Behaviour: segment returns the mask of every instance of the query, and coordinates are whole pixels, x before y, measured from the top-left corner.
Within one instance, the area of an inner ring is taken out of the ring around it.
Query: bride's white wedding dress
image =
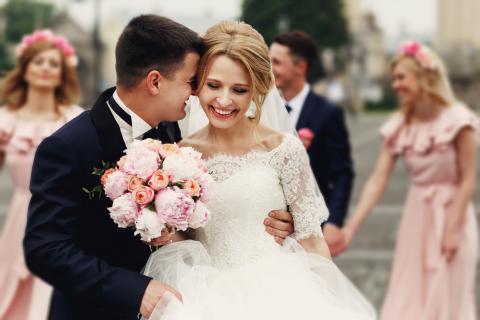
[[[375,312],[371,306],[330,260],[318,255],[306,253],[297,241],[312,236],[322,237],[321,224],[329,215],[321,195],[317,194],[306,153],[298,138],[287,134],[279,146],[268,152],[252,151],[242,156],[217,155],[207,160],[207,166],[218,184],[216,195],[207,203],[212,215],[206,227],[197,231],[196,239],[174,243],[161,248],[152,255],[145,269],[145,273],[176,288],[182,294],[183,304],[171,295],[161,301],[150,319],[248,320],[315,319],[375,319]],[[265,232],[263,221],[270,210],[288,208],[294,217],[295,232],[281,247]]]

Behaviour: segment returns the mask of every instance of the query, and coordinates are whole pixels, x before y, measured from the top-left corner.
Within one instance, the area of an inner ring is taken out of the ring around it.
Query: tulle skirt
[[[376,319],[376,314],[372,306],[341,272],[333,262],[321,256],[307,253],[294,239],[287,239],[283,246],[273,252],[258,259],[227,270],[217,269],[211,266],[208,253],[200,242],[191,240],[173,243],[163,247],[153,253],[150,257],[143,273],[176,288],[182,294],[183,303],[170,294],[165,295],[156,307],[149,320],[226,320],[250,320],[254,319],[265,320],[300,319],[365,320]]]

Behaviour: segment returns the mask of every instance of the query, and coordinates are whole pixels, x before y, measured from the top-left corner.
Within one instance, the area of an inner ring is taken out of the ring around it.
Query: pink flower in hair
[[[409,41],[400,45],[399,49],[397,51],[397,56],[408,56],[413,58],[424,68],[430,70],[435,70],[436,68],[435,64],[432,57],[427,48],[418,42],[413,41]]]
[[[68,64],[72,66],[76,66],[78,61],[73,47],[64,37],[55,35],[53,32],[47,29],[42,30],[36,30],[31,34],[23,37],[21,43],[17,46],[16,51],[18,57],[22,55],[28,47],[35,43],[44,42],[49,42],[53,44],[57,48],[58,48],[65,57]]]

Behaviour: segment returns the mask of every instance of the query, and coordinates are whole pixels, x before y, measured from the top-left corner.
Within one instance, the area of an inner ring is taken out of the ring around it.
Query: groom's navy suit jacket
[[[345,122],[343,110],[329,102],[324,98],[316,94],[311,89],[305,101],[296,126],[297,130],[304,128],[309,128],[314,134],[314,138],[311,145],[307,151],[309,156],[312,169],[319,187],[324,197],[330,212],[328,221],[338,226],[342,226],[346,215],[354,176],[350,145],[348,133]]]
[[[34,161],[30,187],[32,194],[24,243],[26,262],[31,271],[55,287],[52,297],[49,318],[57,320],[78,319],[136,319],[144,293],[150,279],[139,273],[146,262],[150,252],[149,248],[134,236],[132,229],[120,229],[111,221],[107,209],[112,203],[105,196],[91,201],[81,187],[91,188],[99,184],[99,177],[91,175],[93,167],[101,167],[102,161],[115,162],[122,156],[125,145],[118,126],[106,103],[113,93],[113,88],[103,93],[90,111],[84,112],[42,142],[38,148]],[[180,132],[176,123],[169,123],[169,129],[176,141],[180,139]]]

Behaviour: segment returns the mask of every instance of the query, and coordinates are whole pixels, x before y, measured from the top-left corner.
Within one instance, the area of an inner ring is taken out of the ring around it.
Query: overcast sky
[[[375,13],[380,26],[388,37],[393,37],[399,34],[402,29],[409,33],[425,35],[432,38],[435,31],[436,7],[436,0],[359,0],[361,8]],[[102,15],[110,13],[126,12],[132,15],[154,11],[174,18],[180,16],[201,16],[209,12],[215,17],[224,18],[235,18],[239,16],[242,0],[128,0],[101,0]],[[91,22],[93,0],[41,0],[63,5],[68,4],[70,11],[87,23]],[[7,0],[0,0],[4,4]]]

